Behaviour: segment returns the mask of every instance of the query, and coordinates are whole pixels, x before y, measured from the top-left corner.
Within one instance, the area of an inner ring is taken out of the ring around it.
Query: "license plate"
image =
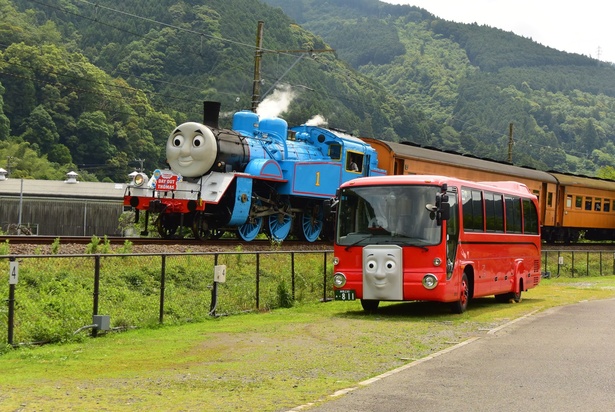
[[[349,301],[353,301],[356,299],[355,290],[335,290],[335,300]]]

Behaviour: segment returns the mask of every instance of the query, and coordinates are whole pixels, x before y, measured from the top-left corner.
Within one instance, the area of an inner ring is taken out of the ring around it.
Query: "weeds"
[[[54,256],[55,255],[59,254],[60,250],[60,238],[58,237],[59,238],[55,238],[51,246],[51,252]]]
[[[126,241],[116,255],[108,254],[110,247],[108,239],[94,236],[87,246],[87,253],[101,255],[98,290],[96,294],[98,305],[97,314],[110,315],[112,328],[150,328],[160,326],[160,315],[165,326],[201,321],[208,318],[211,305],[215,255],[188,254],[167,256],[162,271],[162,258],[155,256],[130,256],[132,242]],[[92,323],[92,313],[94,290],[94,261],[92,257],[53,255],[20,259],[19,283],[16,287],[15,324],[13,342],[66,342],[81,339],[88,333],[73,334],[77,330]],[[295,267],[302,271],[296,275],[297,290],[293,292],[290,254],[279,253],[259,255],[260,276],[256,272],[256,254],[244,253],[240,245],[236,254],[218,255],[218,263],[227,265],[226,283],[218,284],[217,314],[234,314],[249,311],[292,307],[298,302],[315,302],[322,298],[322,253],[295,254]],[[7,330],[8,320],[7,311],[0,311],[0,330]],[[0,300],[8,297],[8,282],[0,282]],[[8,270],[8,259],[0,259],[0,273]],[[57,239],[52,246],[52,253],[59,252],[60,245]],[[8,242],[0,245],[0,255],[3,248],[8,249]],[[293,301],[293,294],[300,297]],[[165,282],[162,289],[163,273]]]

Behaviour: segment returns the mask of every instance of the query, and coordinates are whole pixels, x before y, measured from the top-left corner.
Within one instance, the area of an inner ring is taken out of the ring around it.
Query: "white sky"
[[[540,44],[564,51],[581,54],[609,62],[615,62],[615,15],[609,0],[585,0],[581,1],[561,0],[410,0],[381,0],[393,4],[406,4],[422,8],[442,19],[464,23],[476,23],[498,28],[532,39]]]

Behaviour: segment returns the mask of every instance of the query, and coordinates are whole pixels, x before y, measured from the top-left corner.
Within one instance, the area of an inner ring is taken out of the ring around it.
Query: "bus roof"
[[[360,186],[387,185],[406,185],[429,184],[439,186],[444,184],[456,186],[465,186],[485,190],[495,190],[507,194],[512,194],[527,197],[535,197],[526,185],[520,182],[510,181],[477,182],[450,177],[435,175],[388,175],[386,176],[364,177],[351,180],[343,184],[341,187]]]

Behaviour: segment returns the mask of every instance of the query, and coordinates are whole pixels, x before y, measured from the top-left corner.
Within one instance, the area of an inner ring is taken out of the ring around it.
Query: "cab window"
[[[333,144],[329,146],[328,154],[329,156],[332,160],[340,160],[341,158],[341,145],[337,144]]]

